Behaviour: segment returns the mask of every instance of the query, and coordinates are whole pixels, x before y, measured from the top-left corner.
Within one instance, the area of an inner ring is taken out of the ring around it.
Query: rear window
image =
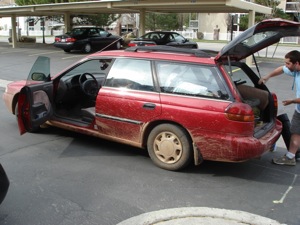
[[[72,35],[81,35],[86,32],[87,29],[85,28],[76,28],[72,29],[73,30],[69,33]]]
[[[166,93],[171,93],[175,94],[184,95],[206,97],[215,98],[228,99],[228,94],[225,89],[224,83],[220,77],[218,71],[216,67],[202,65],[184,64],[168,62],[156,62],[156,69],[160,86],[161,92]]]
[[[278,34],[278,32],[272,31],[266,31],[268,32],[263,32],[257,33],[247,39],[245,39],[242,43],[247,46],[251,47],[255,45],[257,45],[261,42],[265,41],[266,39],[270,39],[270,37],[272,37]]]

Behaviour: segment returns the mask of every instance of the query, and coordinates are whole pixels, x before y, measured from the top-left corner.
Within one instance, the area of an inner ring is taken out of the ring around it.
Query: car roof
[[[148,32],[144,35],[151,33],[156,33],[169,34],[174,33],[179,34],[179,33],[171,31],[150,31],[152,32]]]
[[[168,46],[134,46],[136,47],[131,47],[124,50],[117,50],[97,52],[87,57],[89,58],[108,57],[121,57],[138,58],[149,59],[168,60],[184,62],[201,63],[215,65],[214,56],[215,56],[215,52],[208,51],[204,50],[196,49],[190,49],[180,48]]]
[[[75,26],[71,29],[84,29],[97,28],[103,29],[103,28],[95,26]]]
[[[247,57],[275,43],[279,42],[282,37],[295,36],[300,36],[300,23],[296,22],[277,18],[278,19],[270,19],[262,21],[251,27],[238,36],[221,49],[220,53],[216,56],[216,60],[228,60],[229,57],[232,60],[238,61]]]

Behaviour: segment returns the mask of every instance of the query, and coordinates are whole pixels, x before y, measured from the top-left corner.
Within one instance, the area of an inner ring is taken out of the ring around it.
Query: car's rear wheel
[[[86,43],[83,48],[83,52],[86,53],[90,53],[92,50],[91,44],[90,43]]]
[[[182,169],[191,163],[193,157],[192,146],[189,136],[185,130],[181,127],[171,124],[162,124],[157,126],[151,131],[147,142],[147,146],[149,155],[154,163],[159,167],[164,169],[176,171]]]
[[[72,50],[65,49],[64,52],[68,53]]]
[[[115,47],[117,50],[121,49],[121,45],[120,41],[118,41],[115,43]]]

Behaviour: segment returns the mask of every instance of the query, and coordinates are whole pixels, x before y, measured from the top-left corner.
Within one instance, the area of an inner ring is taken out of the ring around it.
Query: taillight
[[[273,98],[274,104],[274,115],[276,118],[278,111],[278,102],[277,95],[275,93],[271,93]]]
[[[225,113],[226,117],[230,120],[236,121],[247,122],[254,122],[254,114],[252,109],[250,105],[243,103],[237,102],[235,102],[231,104],[226,108]]]
[[[55,37],[55,42],[60,42],[61,40],[61,38]]]
[[[128,43],[128,46],[131,47],[137,46],[137,44],[135,43]]]
[[[75,42],[77,40],[74,38],[66,38],[66,42]]]

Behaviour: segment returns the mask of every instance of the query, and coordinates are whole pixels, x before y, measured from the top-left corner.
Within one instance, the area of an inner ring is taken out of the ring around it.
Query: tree
[[[173,30],[182,29],[182,27],[180,27],[180,22],[179,24],[180,19],[178,15],[179,14],[173,13],[168,14],[148,13],[146,15],[146,21],[145,28],[148,30],[153,30],[151,31],[158,30]]]
[[[284,13],[282,9],[276,7],[280,4],[280,1],[278,0],[256,0],[255,3],[266,6],[272,8],[272,11],[270,15],[260,14],[262,13],[257,13],[255,17],[255,21],[256,23],[261,21],[265,19],[272,18],[279,18],[291,20],[294,18],[291,15]],[[248,16],[246,13],[245,15],[240,17],[240,21],[239,24],[240,30],[244,30],[248,28]]]

